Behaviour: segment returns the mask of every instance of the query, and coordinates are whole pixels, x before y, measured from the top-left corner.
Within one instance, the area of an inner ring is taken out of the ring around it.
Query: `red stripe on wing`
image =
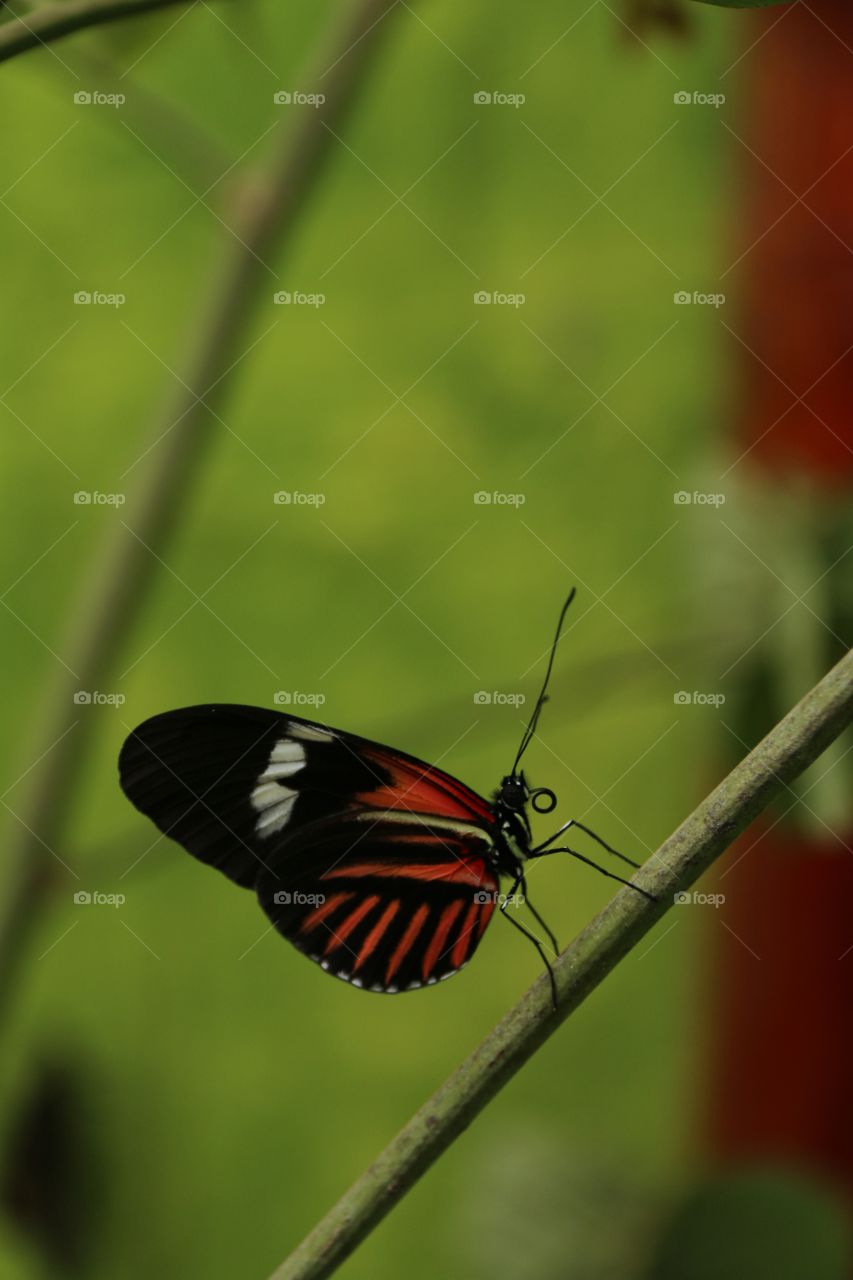
[[[458,780],[439,770],[372,747],[363,748],[365,756],[374,759],[392,778],[392,785],[380,787],[369,793],[362,793],[356,798],[362,803],[381,809],[395,809],[490,824],[495,820],[491,807],[486,801]]]
[[[381,877],[388,878],[399,877],[427,882],[440,881],[481,887],[487,878],[485,864],[482,860],[468,862],[461,860],[451,862],[422,864],[418,863],[409,864],[381,862],[366,862],[341,865],[323,874],[320,878],[324,880],[355,877]]]
[[[483,904],[473,901],[469,908],[461,928],[460,935],[453,947],[450,957],[452,965],[458,968],[463,964],[475,939],[474,930],[478,914],[482,908]]]
[[[364,918],[381,901],[378,896],[372,895],[355,908],[346,919],[337,926],[330,938],[324,953],[327,956],[339,946],[344,944],[348,936]]]
[[[299,926],[299,931],[305,934],[321,923],[339,906],[354,896],[353,892],[341,892],[332,895],[308,914]]]
[[[423,981],[427,981],[437,962],[443,954],[448,933],[463,908],[463,903],[460,899],[448,905],[443,911],[440,917],[434,933],[424,955],[422,970]]]
[[[354,973],[375,950],[400,907],[400,899],[394,899],[386,908],[365,939],[359,951],[354,967]]]
[[[386,985],[390,985],[392,979],[410,950],[422,928],[429,914],[429,904],[421,904],[417,909],[392,955],[386,973]]]

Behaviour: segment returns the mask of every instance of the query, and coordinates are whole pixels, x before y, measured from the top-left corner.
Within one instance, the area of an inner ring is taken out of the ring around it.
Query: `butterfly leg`
[[[547,851],[551,844],[573,826],[583,831],[600,845],[608,852],[638,870],[640,865],[612,847],[591,829],[578,820],[571,819],[550,837],[530,851],[531,856]]]
[[[591,829],[575,819],[573,824],[583,831],[608,852],[638,870],[640,865],[612,847]]]
[[[567,846],[547,850],[548,854],[566,852],[571,856],[596,870],[605,877],[613,879],[621,884],[632,888],[653,903],[659,901],[656,897],[632,882],[610,872],[582,854]]]
[[[533,933],[532,933],[506,912],[510,899],[513,898],[519,886],[524,885],[524,876],[521,872],[515,880],[509,893],[500,904],[500,910],[504,917],[534,945],[548,973],[551,988],[552,1004],[555,1011],[558,1008],[556,982],[552,967],[539,941]],[[537,914],[534,910],[534,915],[539,919]]]
[[[559,946],[555,936],[551,929],[540,915],[530,900],[528,892],[526,877],[522,874],[520,881],[520,886],[527,906],[534,918],[547,935],[555,954],[559,955]]]

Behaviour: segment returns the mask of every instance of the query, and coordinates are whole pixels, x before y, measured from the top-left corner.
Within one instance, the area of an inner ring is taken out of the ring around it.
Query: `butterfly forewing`
[[[331,972],[369,989],[395,991],[431,983],[459,969],[471,955],[494,909],[497,878],[491,863],[493,813],[488,803],[453,777],[406,754],[318,723],[259,708],[218,704],[170,711],[144,722],[126,739],[119,761],[121,784],[129,798],[162,832],[242,886],[256,888],[261,904],[281,933]]]

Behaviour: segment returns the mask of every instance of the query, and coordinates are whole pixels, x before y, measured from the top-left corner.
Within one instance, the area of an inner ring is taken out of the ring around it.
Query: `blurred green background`
[[[44,1062],[68,1073],[81,1136],[66,1193],[86,1221],[79,1271],[87,1277],[264,1276],[538,974],[537,954],[499,921],[459,979],[403,1000],[374,998],[328,979],[270,931],[254,900],[155,836],[119,793],[114,759],[128,729],[161,708],[211,700],[271,704],[277,690],[323,697],[320,718],[430,758],[488,794],[513,758],[524,708],[476,699],[477,691],[533,695],[559,604],[573,583],[579,592],[527,774],[560,794],[559,817],[580,816],[628,853],[644,858],[713,782],[713,707],[673,705],[676,690],[708,687],[708,640],[694,605],[697,554],[718,513],[673,504],[674,491],[708,488],[730,396],[715,308],[674,306],[675,290],[709,290],[729,259],[730,149],[715,106],[676,106],[678,90],[725,92],[734,111],[742,16],[696,6],[690,39],[634,41],[607,5],[461,8],[440,0],[401,14],[287,255],[270,264],[234,386],[144,614],[108,685],[124,705],[78,708],[99,723],[62,856],[75,870],[40,922],[5,1064],[8,1134]],[[295,130],[310,105],[275,106],[276,90],[323,92],[304,73],[327,16],[305,3],[179,11],[60,44],[4,66],[3,232],[3,511],[15,534],[0,545],[6,608],[0,615],[6,670],[3,775],[10,787],[30,765],[21,748],[97,547],[120,534],[128,508],[74,504],[74,492],[128,493],[198,337],[235,211],[236,170],[196,200],[232,164],[262,165],[270,128],[287,112]],[[710,913],[669,917],[525,1070],[344,1268],[347,1277],[628,1276],[651,1254],[655,1222],[699,1172],[694,1147],[705,1013],[696,956]],[[605,880],[558,858],[537,870],[530,893],[564,943],[608,898]],[[7,1221],[2,1276],[42,1276],[42,1264],[17,1227]],[[79,888],[127,896],[121,908],[74,906]],[[80,88],[126,94],[121,108],[73,103]],[[124,305],[74,305],[77,290],[125,294]],[[325,295],[323,306],[274,304],[279,290]],[[323,505],[274,504],[276,491],[323,494]],[[476,104],[475,93],[524,93],[523,105]],[[523,305],[475,304],[479,291],[524,295]],[[475,491],[523,495],[523,505],[475,503]]]

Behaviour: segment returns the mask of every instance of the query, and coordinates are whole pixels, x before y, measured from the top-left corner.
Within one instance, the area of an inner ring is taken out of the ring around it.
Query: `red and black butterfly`
[[[326,970],[360,988],[389,993],[413,990],[453,975],[469,961],[498,904],[503,911],[519,889],[526,899],[525,864],[528,859],[563,850],[589,863],[583,855],[553,842],[574,825],[619,855],[579,821],[569,821],[544,842],[534,846],[526,805],[544,814],[556,807],[556,795],[546,788],[530,789],[518,765],[536,730],[566,610],[575,594],[573,590],[562,609],[542,689],[510,772],[489,802],[443,771],[395,749],[319,723],[258,707],[218,704],[176,709],[144,721],[125,741],[119,757],[120,782],[128,798],[166,835],[243,887],[254,889],[275,929]],[[551,973],[541,942],[508,915],[535,945]],[[501,876],[512,879],[509,894],[500,894]],[[531,906],[556,951],[554,936]]]

